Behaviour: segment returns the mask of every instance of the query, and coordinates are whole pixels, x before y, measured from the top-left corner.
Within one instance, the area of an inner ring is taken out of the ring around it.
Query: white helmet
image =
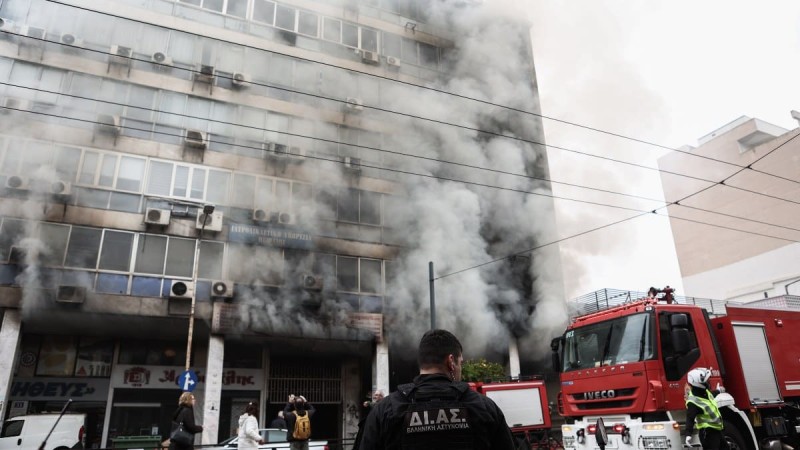
[[[711,376],[711,370],[704,368],[695,368],[688,372],[687,379],[688,383],[692,386],[700,388],[707,388],[709,380]]]

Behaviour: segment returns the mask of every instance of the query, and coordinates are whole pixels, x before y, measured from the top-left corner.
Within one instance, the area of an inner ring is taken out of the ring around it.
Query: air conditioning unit
[[[188,129],[186,132],[185,139],[184,141],[187,146],[200,149],[205,149],[207,144],[206,143],[207,138],[205,132],[197,130]]]
[[[82,304],[85,300],[87,291],[86,287],[74,286],[58,286],[56,294],[56,302],[70,304]]]
[[[305,274],[301,276],[300,284],[302,288],[310,290],[314,290],[318,291],[323,289],[324,285],[323,277],[318,275],[309,274]]]
[[[218,232],[222,230],[223,220],[223,212],[215,212],[211,214],[206,218],[206,214],[202,212],[202,208],[198,208],[197,210],[196,229],[199,230],[203,229],[203,223],[205,219],[205,231]]]
[[[20,29],[20,34],[25,36],[39,40],[44,40],[46,36],[46,29],[30,26],[22,26]]]
[[[363,102],[361,99],[354,97],[347,97],[345,103],[345,109],[352,112],[359,112],[363,110]]]
[[[6,98],[3,103],[4,108],[0,109],[0,113],[7,114],[24,110],[27,110],[27,101],[25,100],[14,98]]]
[[[256,209],[253,211],[253,215],[252,217],[254,221],[261,222],[269,222],[271,219],[271,215],[270,211],[263,209]]]
[[[245,86],[249,82],[249,78],[246,74],[238,72],[232,74],[232,82],[233,86],[237,88],[241,88]]]
[[[386,59],[388,65],[391,66],[396,67],[400,67],[401,63],[400,58],[399,58],[392,56],[387,56]]]
[[[171,215],[171,211],[167,209],[153,208],[147,208],[145,213],[144,220],[145,224],[164,226],[168,226],[170,222]]]
[[[15,26],[14,22],[8,19],[0,17],[0,39],[6,39],[10,40],[10,39],[14,38],[15,30]]]
[[[58,180],[53,182],[49,186],[49,192],[53,195],[66,197],[71,195],[72,193],[71,191],[72,187],[71,183]]]
[[[298,159],[304,159],[306,156],[306,152],[305,148],[300,147],[296,146],[293,146],[288,149],[288,154],[292,157]]]
[[[361,169],[361,160],[360,158],[352,157],[343,157],[344,167],[354,171],[360,171]]]
[[[118,136],[121,132],[121,126],[120,124],[121,120],[119,116],[103,114],[99,114],[95,126],[95,130],[100,133],[109,134],[114,136]]]
[[[7,178],[5,183],[5,187],[9,189],[18,190],[28,190],[30,186],[30,180],[26,177],[21,176],[17,175],[12,175]]]
[[[169,298],[186,299],[191,299],[194,295],[194,285],[192,282],[179,280],[172,280],[169,293]]]
[[[215,75],[215,67],[208,65],[200,65],[199,70],[194,76],[197,81],[205,82],[210,84],[213,83]]]
[[[226,280],[214,280],[211,285],[211,296],[217,298],[232,298],[234,294],[234,285],[232,281]]]
[[[130,58],[133,56],[133,52],[131,48],[115,44],[110,46],[110,53],[114,60],[115,61],[126,64],[129,63]]]
[[[288,212],[282,212],[278,213],[278,223],[285,225],[293,225],[297,222],[296,221],[295,215]]]
[[[287,145],[274,143],[271,148],[272,148],[272,153],[279,156],[283,156],[287,154],[288,150],[288,149]]]
[[[77,47],[83,47],[84,45],[83,40],[79,38],[72,34],[66,33],[61,35],[60,42],[68,46]]]
[[[168,68],[174,64],[172,58],[161,52],[156,52],[151,55],[151,61],[156,64],[158,68],[165,70],[170,69]]]
[[[363,63],[364,62],[372,64],[379,64],[380,60],[380,58],[377,52],[368,51],[364,50],[361,50],[360,52]]]

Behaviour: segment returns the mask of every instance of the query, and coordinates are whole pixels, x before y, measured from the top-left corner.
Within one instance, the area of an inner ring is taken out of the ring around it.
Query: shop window
[[[97,266],[97,259],[101,240],[102,230],[89,228],[77,227],[72,227],[66,257],[65,266],[70,267],[93,269]]]
[[[73,376],[77,353],[76,348],[75,338],[67,336],[47,336],[42,339],[36,371],[36,376]]]
[[[338,290],[351,291],[357,291],[359,286],[358,281],[358,258],[345,257],[339,256],[336,262],[336,271],[338,286]]]
[[[75,376],[80,377],[109,377],[111,373],[111,369],[114,347],[114,341],[108,339],[93,337],[80,337],[77,353],[77,361],[75,371]]]
[[[141,365],[182,366],[185,364],[185,343],[164,341],[145,341],[125,340],[120,343],[119,364]]]

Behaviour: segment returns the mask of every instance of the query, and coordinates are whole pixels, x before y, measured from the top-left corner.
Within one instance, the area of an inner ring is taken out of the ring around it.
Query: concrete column
[[[20,331],[21,327],[21,315],[19,310],[13,309],[6,309],[3,314],[2,324],[0,330],[0,420],[5,417],[13,375],[14,368],[21,339]]]
[[[224,337],[211,335],[209,340],[206,372],[202,422],[203,428],[201,445],[217,444],[218,440],[222,381],[224,351]]]
[[[389,380],[389,351],[388,338],[384,335],[383,341],[376,343],[376,351],[374,367],[375,367],[375,388],[383,391],[385,395],[388,395],[390,391]]]
[[[518,347],[516,338],[513,336],[509,336],[509,369],[511,377],[520,377],[520,364]]]

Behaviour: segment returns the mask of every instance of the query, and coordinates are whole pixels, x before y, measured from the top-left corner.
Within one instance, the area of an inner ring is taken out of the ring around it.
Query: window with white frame
[[[110,230],[104,230],[99,262],[98,269],[103,270],[128,272],[130,268],[131,254],[133,245],[134,233]]]
[[[242,18],[246,18],[248,0],[179,0],[180,3],[188,4],[212,11],[231,15]]]
[[[267,0],[254,0],[253,11],[253,20],[259,22],[264,23],[269,25],[273,25],[275,20],[275,9],[276,5],[275,2]]]
[[[382,261],[374,259],[340,256],[336,256],[336,270],[337,290],[370,294],[379,294],[383,293],[382,269]]]
[[[80,163],[78,174],[77,183],[81,185],[136,192],[141,192],[146,159],[142,158],[108,153],[91,150],[84,150]]]
[[[225,204],[225,198],[227,194],[227,185],[230,174],[226,172],[203,167],[157,160],[151,160],[148,169],[148,179],[145,193],[151,195],[194,200],[205,200],[209,197],[216,204]],[[207,196],[207,186],[210,192]]]
[[[134,272],[146,274],[171,276],[188,278],[192,276],[195,248],[195,240],[161,235],[139,234],[136,250]]]

